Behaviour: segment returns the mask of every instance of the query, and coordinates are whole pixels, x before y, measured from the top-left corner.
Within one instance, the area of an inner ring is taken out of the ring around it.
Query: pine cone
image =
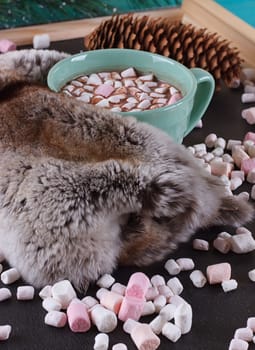
[[[189,68],[196,67],[202,68],[210,72],[214,76],[217,88],[219,89],[221,80],[229,87],[237,87],[240,82],[241,65],[242,61],[236,48],[231,48],[230,43],[226,40],[222,40],[217,33],[210,33],[205,29],[198,29],[190,24],[184,24],[180,22],[171,23],[168,19],[154,18],[150,18],[147,16],[139,17],[128,14],[121,16],[117,15],[103,22],[91,33],[85,37],[84,42],[85,48],[89,50],[108,48],[127,48],[148,51],[169,57],[181,63]]]

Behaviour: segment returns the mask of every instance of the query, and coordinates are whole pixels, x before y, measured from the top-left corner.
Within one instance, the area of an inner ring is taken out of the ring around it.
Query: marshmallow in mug
[[[121,72],[104,72],[81,76],[67,83],[62,89],[63,92],[84,102],[106,108],[116,112],[124,112],[149,110],[158,108],[178,102],[182,97],[182,93],[174,86],[164,81],[157,79],[152,73],[146,74],[139,74],[134,68],[130,67]]]

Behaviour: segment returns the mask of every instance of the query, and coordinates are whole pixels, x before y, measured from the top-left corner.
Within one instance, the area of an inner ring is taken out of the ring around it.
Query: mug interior
[[[138,50],[124,49],[104,49],[85,52],[69,57],[57,63],[50,71],[48,75],[48,86],[57,93],[65,84],[83,74],[99,73],[105,71],[120,71],[132,66],[140,73],[152,73],[159,79],[170,83],[182,92],[183,97],[179,103],[194,97],[196,86],[196,82],[192,73],[183,65],[171,59],[160,55]],[[158,110],[167,109],[174,109],[175,104],[158,108]],[[153,113],[150,109],[138,113],[147,114]],[[133,112],[121,112],[121,114],[129,114]]]

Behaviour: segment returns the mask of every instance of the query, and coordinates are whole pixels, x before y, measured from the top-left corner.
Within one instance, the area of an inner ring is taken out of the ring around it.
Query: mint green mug
[[[167,133],[177,142],[181,143],[183,139],[197,124],[205,112],[211,100],[214,90],[215,85],[213,77],[205,70],[198,68],[189,69],[178,62],[160,55],[138,50],[126,49],[103,49],[79,53],[60,61],[51,68],[48,75],[48,85],[51,90],[58,92],[69,81],[83,74],[88,74],[106,71],[120,71],[132,66],[138,71],[144,73],[153,73],[158,79],[166,81],[173,85],[182,92],[183,98],[174,104],[163,107],[157,109],[134,112],[125,112],[117,113],[124,117],[130,115],[135,116],[137,120],[148,123],[163,130]]]

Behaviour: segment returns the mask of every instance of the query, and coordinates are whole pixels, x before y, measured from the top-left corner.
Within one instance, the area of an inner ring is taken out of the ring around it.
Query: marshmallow
[[[52,294],[52,297],[61,303],[63,309],[66,309],[71,301],[73,299],[77,297],[74,289],[69,280],[63,280],[58,282],[53,285],[51,290]]]
[[[198,250],[204,251],[208,251],[209,249],[209,245],[208,241],[201,239],[194,239],[192,243],[193,249]]]
[[[95,336],[95,341],[93,349],[96,350],[108,350],[109,344],[109,336],[107,334],[103,333],[100,333]]]
[[[192,270],[193,269],[195,265],[193,260],[190,258],[180,258],[176,260],[177,264],[180,266],[181,270],[181,271],[185,271]]]
[[[1,281],[5,284],[11,284],[15,282],[20,278],[20,274],[16,268],[11,268],[1,273]]]
[[[126,289],[125,294],[125,296],[129,297],[133,297],[141,299],[144,299],[147,291],[151,284],[149,279],[144,273],[140,272],[135,272],[137,273],[133,273],[129,279]]]
[[[50,297],[52,297],[52,287],[51,285],[47,285],[41,289],[39,293],[40,298],[43,299]]]
[[[1,39],[0,42],[0,51],[1,53],[5,53],[7,52],[16,50],[16,44],[13,42],[7,39]]]
[[[162,328],[162,334],[166,337],[173,342],[176,342],[181,336],[181,332],[180,328],[173,324],[174,323],[168,322],[167,323],[166,322]]]
[[[53,310],[53,311],[48,312],[45,316],[44,320],[45,324],[49,325],[54,327],[61,328],[65,326],[67,321],[67,317],[65,313],[60,311]]]
[[[174,318],[174,314],[176,310],[176,305],[175,305],[171,303],[172,304],[167,304],[163,307],[162,308],[159,313],[159,315],[160,315],[167,321],[169,321],[173,319]]]
[[[249,346],[248,342],[245,341],[240,339],[232,339],[229,346],[228,350],[248,350],[248,346]]]
[[[103,275],[99,278],[99,279],[96,284],[100,287],[102,288],[106,288],[106,289],[111,287],[115,281],[115,278],[113,277],[109,274],[105,274]]]
[[[155,313],[156,309],[154,303],[151,301],[147,301],[144,305],[143,310],[141,316],[153,315],[151,314]]]
[[[74,332],[85,332],[89,330],[91,326],[91,324],[88,312],[86,307],[84,303],[77,299],[73,299],[68,306],[67,310],[67,314],[68,322],[70,329]]]
[[[12,294],[10,290],[7,288],[0,288],[0,302],[8,299],[11,298]]]
[[[10,335],[12,328],[10,325],[1,325],[0,328],[0,341],[5,340],[7,340],[10,336]]]
[[[148,324],[138,324],[132,329],[131,333],[131,337],[135,344],[138,349],[139,350],[154,350],[158,348],[160,344],[160,339],[153,332]]]
[[[118,283],[114,283],[111,287],[111,291],[117,293],[121,295],[124,295],[125,294],[126,286],[122,284],[117,282]]]
[[[247,327],[250,328],[254,333],[255,331],[255,317],[249,317],[247,320]]]
[[[154,303],[156,311],[157,312],[158,312],[165,306],[167,301],[165,296],[164,295],[160,295],[158,296],[154,299]]]
[[[39,35],[34,35],[33,40],[33,48],[36,49],[42,49],[49,48],[50,44],[50,38],[48,34],[37,34]]]
[[[145,300],[146,299],[142,299],[133,297],[125,296],[123,299],[122,303],[119,310],[118,317],[120,320],[125,321],[129,318],[136,320],[139,320],[142,314],[144,308]]]
[[[90,309],[97,304],[98,304],[98,300],[95,298],[91,296],[85,296],[81,301],[83,302],[88,310]]]
[[[108,333],[114,330],[117,326],[117,318],[114,312],[111,311],[105,308],[101,305],[97,303],[90,311],[90,316],[93,323],[97,328],[99,332]]]
[[[243,328],[240,328],[236,329],[234,335],[234,339],[241,339],[248,342],[251,342],[253,337],[253,332],[251,328],[247,327]]]
[[[202,288],[206,284],[207,280],[202,271],[198,270],[194,270],[189,276],[194,286],[198,288]]]
[[[220,263],[216,264],[207,266],[206,275],[207,273],[207,279],[210,285],[211,284],[215,284],[223,282],[225,280],[229,280],[231,276],[231,265],[228,263]]]
[[[231,280],[222,281],[221,285],[224,292],[227,292],[237,289],[238,285],[237,281],[234,279],[229,279]]]
[[[149,324],[149,325],[154,333],[158,335],[161,333],[163,327],[167,321],[166,320],[162,315],[159,315],[155,317]]]
[[[128,350],[127,346],[123,343],[116,343],[118,344],[114,344],[112,347],[112,350]]]
[[[42,306],[47,312],[55,310],[56,311],[60,311],[62,307],[61,303],[51,297],[47,297],[49,298],[45,298],[42,303]]]
[[[192,324],[192,310],[191,306],[187,303],[182,303],[184,304],[180,304],[176,309],[174,316],[174,321],[176,326],[181,330],[181,334],[185,334],[189,332],[191,330]]]
[[[161,286],[166,284],[165,281],[164,277],[160,275],[155,275],[151,277],[151,282],[152,286],[156,287]]]
[[[242,233],[244,234],[239,234],[233,235],[230,239],[229,237],[229,241],[231,245],[231,250],[236,253],[239,254],[247,253],[252,251],[255,250],[255,241],[251,234],[249,233]]]
[[[176,275],[180,273],[181,269],[179,264],[177,264],[177,263],[174,259],[170,259],[168,260],[167,260],[164,266],[164,267],[168,272],[171,275]]]
[[[159,291],[157,287],[149,287],[147,291],[145,296],[146,300],[153,300],[159,295]]]
[[[35,291],[33,286],[21,286],[17,288],[17,299],[20,300],[31,300],[35,297],[34,296]]]
[[[110,291],[106,291],[108,292],[103,293],[102,297],[100,298],[100,302],[103,306],[112,311],[116,314],[118,314],[119,310],[123,300],[123,296],[114,292]]]
[[[183,290],[183,286],[179,279],[176,277],[172,277],[174,278],[169,279],[167,283],[167,286],[172,290],[173,294],[178,295],[180,295],[181,294]]]

